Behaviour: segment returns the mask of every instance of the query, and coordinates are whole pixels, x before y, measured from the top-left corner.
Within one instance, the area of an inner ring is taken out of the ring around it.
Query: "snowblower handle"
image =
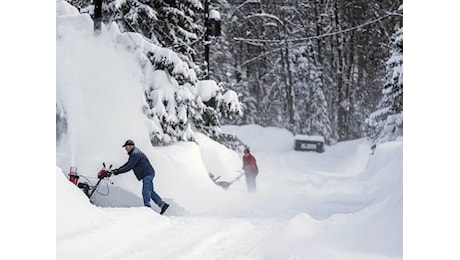
[[[111,176],[109,175],[111,174],[107,171],[105,172],[104,172],[100,175],[99,179],[103,179],[103,178]]]

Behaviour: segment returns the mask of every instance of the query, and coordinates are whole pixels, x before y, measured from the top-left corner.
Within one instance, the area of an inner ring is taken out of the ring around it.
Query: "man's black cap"
[[[127,140],[123,146],[121,147],[124,147],[128,145],[133,145],[134,146],[135,145],[133,141],[131,140]]]

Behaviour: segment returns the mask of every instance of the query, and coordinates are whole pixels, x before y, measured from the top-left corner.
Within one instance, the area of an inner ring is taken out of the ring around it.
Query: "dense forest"
[[[115,22],[124,32],[135,32],[141,34],[151,43],[171,50],[195,72],[198,79],[214,79],[222,88],[232,90],[238,94],[243,107],[243,116],[225,116],[219,112],[203,118],[222,117],[214,124],[255,124],[285,128],[296,134],[323,135],[328,144],[368,136],[377,144],[402,136],[403,90],[402,70],[403,34],[403,12],[402,1],[328,0],[299,1],[295,0],[205,0],[201,1],[195,0],[69,0],[72,5],[107,26]],[[195,85],[194,80],[176,75],[178,83]],[[211,99],[205,106],[220,110]],[[102,3],[101,14],[98,18],[96,4]],[[172,75],[171,69],[163,68]],[[155,68],[162,68],[160,63]]]

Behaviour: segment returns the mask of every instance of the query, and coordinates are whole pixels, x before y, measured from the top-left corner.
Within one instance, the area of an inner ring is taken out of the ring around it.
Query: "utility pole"
[[[204,8],[204,15],[205,35],[205,39],[204,43],[205,47],[205,56],[206,68],[206,72],[205,79],[209,80],[210,77],[209,72],[210,74],[209,63],[209,18],[209,5],[208,1],[210,0],[203,0],[205,1]]]
[[[102,4],[103,0],[94,0],[94,31],[98,34],[100,33],[102,20]]]
[[[220,25],[221,21],[220,15],[218,11],[214,10],[209,11],[209,0],[204,0],[204,19],[205,33],[204,38],[205,52],[206,72],[205,79],[210,79],[210,63],[209,59],[210,45],[214,43],[217,38],[221,35]]]

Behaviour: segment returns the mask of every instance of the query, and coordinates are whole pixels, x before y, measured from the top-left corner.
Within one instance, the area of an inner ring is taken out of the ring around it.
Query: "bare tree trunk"
[[[294,117],[295,109],[294,96],[292,76],[290,61],[289,49],[288,42],[285,40],[284,43],[285,55],[284,57],[286,65],[286,71],[287,75],[286,84],[287,108],[289,116],[289,124],[294,124]],[[287,31],[286,25],[286,21],[284,17],[284,14],[282,13],[283,28],[284,34],[284,39],[289,39],[289,35]]]
[[[339,137],[339,140],[346,140],[345,137],[346,135],[344,129],[344,125],[346,121],[345,99],[344,95],[343,82],[344,59],[343,54],[343,36],[340,34],[335,34],[335,39],[337,54],[335,58],[336,64],[336,69],[337,91],[337,96],[336,103],[338,107],[338,116],[337,120],[338,120],[337,124]],[[341,31],[341,27],[339,19],[339,9],[336,0],[334,3],[334,17],[335,27],[337,31]]]

